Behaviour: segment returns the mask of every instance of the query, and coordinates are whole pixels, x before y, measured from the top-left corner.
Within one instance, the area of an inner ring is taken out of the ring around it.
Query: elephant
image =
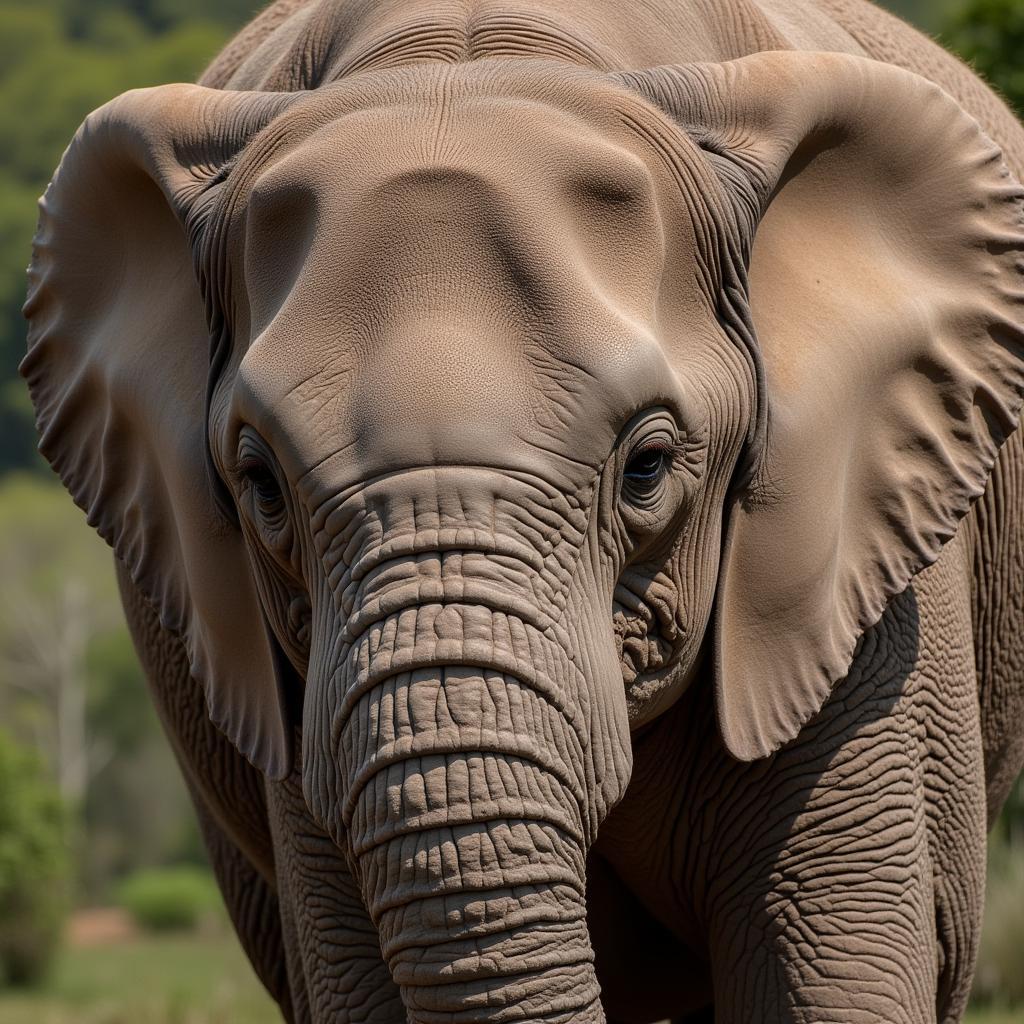
[[[290,1022],[814,1022],[914,1024],[962,1019],[977,955],[988,830],[1024,761],[1024,453],[1018,426],[1024,384],[1024,130],[968,67],[866,0],[277,0],[229,43],[198,82],[128,91],[86,118],[44,194],[29,276],[27,378],[45,456],[114,553],[127,619],[159,712],[189,788],[224,899],[253,968]]]

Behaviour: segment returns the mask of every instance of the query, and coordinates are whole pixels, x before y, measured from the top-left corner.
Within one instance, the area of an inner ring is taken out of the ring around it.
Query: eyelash
[[[647,442],[641,443],[628,457],[624,471],[624,484],[636,488],[641,488],[649,484],[658,484],[671,464],[672,447],[660,439]],[[631,472],[630,467],[641,460],[650,459],[651,456],[657,456],[657,462],[649,472],[642,473],[635,471]]]

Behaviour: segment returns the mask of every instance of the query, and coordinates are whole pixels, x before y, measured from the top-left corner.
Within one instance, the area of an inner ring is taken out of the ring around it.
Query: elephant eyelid
[[[667,440],[662,438],[654,438],[642,442],[636,446],[630,454],[630,459],[656,452],[660,454],[667,455],[673,454],[676,446],[672,444]]]
[[[265,525],[274,528],[281,526],[279,519],[284,510],[284,494],[277,475],[264,459],[256,455],[243,455],[235,467],[240,488],[249,490]]]
[[[639,442],[629,451],[627,463],[657,454],[663,457],[667,462],[671,462],[684,445],[663,436],[657,436]]]
[[[253,482],[260,481],[267,478],[273,478],[274,474],[264,460],[252,455],[247,455],[240,458],[236,466],[236,475],[242,480]]]
[[[667,469],[672,452],[671,447],[663,442],[655,441],[641,444],[629,455],[624,471],[624,479],[628,485],[641,486],[656,484]]]

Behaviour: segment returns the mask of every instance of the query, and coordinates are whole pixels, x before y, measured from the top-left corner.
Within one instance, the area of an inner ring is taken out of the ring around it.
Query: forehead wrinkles
[[[647,168],[631,152],[564,116],[515,99],[451,110],[439,105],[427,115],[408,108],[353,114],[320,133],[259,183],[258,189],[286,204],[293,192],[308,193],[317,210],[319,260],[309,262],[311,274],[327,267],[337,288],[358,290],[361,304],[371,299],[380,279],[436,272],[444,266],[468,276],[488,269],[477,262],[497,257],[509,279],[543,306],[556,297],[542,294],[544,281],[562,283],[572,268],[606,272],[605,289],[621,287],[634,296],[650,291],[652,274],[660,259],[658,218]],[[607,250],[617,248],[614,264]],[[635,249],[636,260],[623,258]],[[365,272],[373,265],[379,277]]]
[[[427,65],[371,72],[307,93],[252,140],[229,170],[217,176],[216,197],[210,204],[194,249],[198,274],[207,292],[210,322],[216,324],[214,356],[224,370],[230,358],[225,352],[218,353],[218,330],[221,341],[247,322],[244,295],[244,266],[239,256],[245,246],[235,242],[245,232],[246,202],[259,177],[331,123],[360,111],[389,109],[416,112],[422,117],[432,109],[439,123],[454,100],[488,96],[495,102],[530,102],[567,120],[573,116],[579,120],[579,136],[622,137],[622,125],[616,110],[624,91],[599,73],[541,60],[489,60],[461,65]]]
[[[601,306],[609,318],[651,323],[664,256],[659,214],[647,166],[624,142],[613,106],[606,112],[611,132],[532,97],[473,94],[453,97],[440,87],[431,102],[403,103],[352,112],[324,126],[265,172],[255,189],[273,227],[257,245],[248,269],[254,304],[287,282],[281,301],[269,300],[257,313],[254,335],[285,312],[289,319],[309,314],[310,297],[316,295],[321,324],[345,332],[354,347],[372,335],[384,306],[392,317],[402,303],[456,309],[452,302],[474,301],[481,313],[499,317],[509,312],[536,336],[553,332],[574,308]],[[297,193],[314,208],[315,235],[292,267],[285,267],[280,224],[295,222],[267,212],[293,203]],[[249,227],[259,236],[259,216]],[[336,312],[330,326],[323,314]]]
[[[255,183],[271,167],[288,156],[319,130],[357,111],[409,108],[423,111],[455,90],[465,95],[506,93],[511,97],[536,94],[560,97],[568,107],[591,110],[594,104],[585,93],[594,74],[586,72],[571,72],[548,61],[521,60],[489,60],[464,66],[426,65],[372,72],[295,95],[294,103],[257,134],[234,160],[220,170],[210,183],[211,201],[205,205],[203,222],[190,229],[197,274],[206,295],[210,322],[223,337],[246,313],[241,294],[245,267],[233,256],[245,248],[236,243],[246,230],[246,205]],[[212,357],[217,358],[217,338]]]
[[[571,223],[538,223],[536,215],[517,218],[507,211],[501,215],[522,235],[525,223],[542,244],[523,245],[519,266],[554,283],[551,302],[535,302],[527,358],[563,355],[567,342],[579,357],[573,371],[588,377],[595,366],[602,377],[613,374],[630,394],[643,390],[634,345],[642,334],[649,347],[665,255],[656,193],[666,194],[664,186],[652,190],[649,147],[640,146],[621,114],[633,97],[598,74],[520,62],[483,62],[472,67],[413,69],[368,75],[366,82],[337,85],[305,98],[253,142],[225,183],[221,238],[245,230],[246,201],[261,178],[302,155],[318,135],[337,140],[321,154],[319,162],[339,166],[346,158],[343,122],[384,117],[398,135],[385,141],[384,150],[407,155],[406,173],[425,164],[448,168],[490,152],[491,170],[487,176],[471,169],[467,177],[489,178],[500,193],[518,175],[512,195],[528,213],[532,198],[542,189],[572,189],[576,215]],[[318,298],[305,323],[316,329],[299,344],[278,352],[270,330],[258,361],[271,358],[279,372],[272,387],[266,376],[256,373],[259,394],[250,396],[269,412],[286,375],[297,385],[323,370],[330,340],[323,330],[336,331]],[[464,111],[480,104],[493,107],[506,121],[518,119],[516,130],[481,138],[481,145],[460,153],[457,126]],[[256,333],[248,322],[241,245],[235,245],[231,273],[224,275],[223,291],[233,296],[238,339],[229,355],[236,368]],[[605,267],[579,255],[586,250],[585,227],[596,224],[601,232],[619,225],[618,246],[607,246]],[[644,191],[653,230],[642,239],[630,194]],[[638,307],[636,287],[627,296],[614,290],[643,264],[647,296]],[[677,212],[673,217],[675,242],[694,231]],[[329,371],[349,370],[337,362],[345,356],[334,343]],[[345,225],[334,222],[334,245],[345,245]],[[585,173],[566,176],[566,153]],[[281,317],[282,338],[296,325]],[[533,253],[547,255],[546,265],[538,269]],[[462,288],[456,275],[449,275],[448,286]],[[518,125],[536,121],[532,135]],[[356,182],[369,192],[374,182]],[[690,237],[685,240],[689,256],[694,246]],[[333,203],[330,188],[320,194]],[[402,125],[415,127],[412,139]],[[506,270],[518,261],[505,259]]]
[[[729,240],[722,232],[718,218],[732,208],[721,183],[708,165],[699,148],[686,134],[685,129],[668,121],[658,112],[635,96],[624,93],[620,100],[620,119],[625,128],[635,137],[667,175],[673,184],[675,197],[686,208],[688,224],[693,227],[697,270],[706,294],[713,295],[717,293],[723,272],[723,254],[728,250]]]

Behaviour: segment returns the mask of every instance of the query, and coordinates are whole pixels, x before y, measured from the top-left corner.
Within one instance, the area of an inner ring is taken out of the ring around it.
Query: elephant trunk
[[[338,834],[351,853],[369,912],[379,930],[382,952],[402,993],[411,1022],[527,1020],[604,1021],[585,916],[585,855],[597,826],[587,796],[588,735],[579,716],[573,673],[577,671],[564,648],[521,617],[475,605],[435,605],[411,607],[378,620],[351,641],[336,676],[338,703],[330,724],[341,809]]]

